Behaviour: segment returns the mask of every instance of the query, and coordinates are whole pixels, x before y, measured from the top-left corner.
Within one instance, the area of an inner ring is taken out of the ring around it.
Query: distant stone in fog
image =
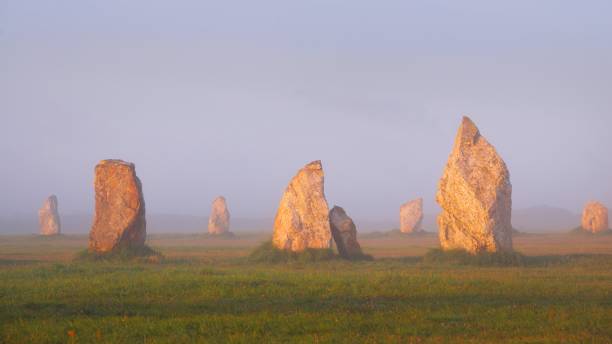
[[[512,189],[509,172],[506,165],[493,146],[482,136],[473,122],[469,118],[464,117],[455,140],[454,149],[450,155],[443,175],[439,183],[437,201],[443,210],[438,218],[440,244],[443,249],[463,249],[471,253],[486,251],[491,252],[512,250],[511,199]]]
[[[407,234],[420,232],[424,230],[422,229],[423,213],[423,198],[419,198],[408,202],[404,204],[400,207],[400,231]]]
[[[582,216],[582,229],[588,232],[594,233],[598,233],[609,229],[608,216],[608,210],[603,204],[599,202],[591,201],[586,204]]]
[[[141,183],[136,173],[134,164],[118,160],[103,160],[95,167],[95,212],[93,224],[89,236],[89,250],[99,253],[106,253],[119,248],[134,248],[144,246],[146,235],[145,204],[143,196]]]
[[[337,247],[339,254],[343,257],[349,259],[359,257],[363,255],[359,244],[357,240],[357,234],[356,227],[352,219],[348,216],[343,208],[336,206],[334,206],[330,212],[329,216],[332,235]]]
[[[61,224],[58,209],[58,201],[56,195],[50,195],[45,201],[42,207],[38,210],[40,230],[40,234],[46,236],[57,235],[61,233]]]
[[[215,235],[220,235],[229,233],[230,223],[230,214],[228,210],[225,197],[219,196],[213,201],[208,223],[208,233]]]
[[[314,161],[302,168],[288,185],[280,202],[274,223],[273,244],[276,248],[298,252],[308,248],[321,249],[330,249],[331,234],[328,205],[324,193],[324,173],[320,161]]]

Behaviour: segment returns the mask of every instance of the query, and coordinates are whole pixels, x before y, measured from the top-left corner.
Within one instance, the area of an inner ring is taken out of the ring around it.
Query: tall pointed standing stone
[[[58,201],[56,195],[50,195],[45,201],[43,205],[38,212],[39,218],[40,230],[40,234],[46,236],[58,235],[61,234],[61,224],[58,209]]]
[[[220,195],[213,201],[210,215],[209,216],[208,229],[208,233],[214,235],[221,235],[229,233],[230,221],[230,214],[227,207],[226,199]]]
[[[423,198],[419,198],[408,202],[404,204],[400,207],[400,232],[408,234],[422,232],[423,210]]]
[[[592,233],[597,233],[609,230],[608,215],[608,210],[603,204],[599,202],[591,201],[586,204],[582,216],[582,230]]]
[[[336,206],[334,206],[330,212],[329,216],[332,235],[337,247],[339,254],[344,258],[351,259],[363,256],[360,245],[357,240],[357,232],[356,227],[352,219],[348,216],[343,208]]]
[[[145,204],[143,196],[141,183],[136,173],[134,164],[118,160],[103,160],[95,167],[95,212],[93,224],[89,236],[89,250],[99,253],[106,253],[119,248],[135,248],[144,246],[146,235]]]
[[[288,185],[280,202],[274,223],[273,244],[276,248],[298,252],[308,248],[321,249],[330,249],[331,233],[327,203],[324,193],[324,173],[320,161],[314,161],[302,168]]]
[[[443,175],[440,181],[436,200],[443,209],[438,218],[440,245],[444,249],[463,249],[471,253],[505,251],[512,251],[511,199],[512,189],[509,172],[506,165],[493,146],[482,136],[473,122],[468,117],[464,117],[455,140],[454,148],[449,158]]]

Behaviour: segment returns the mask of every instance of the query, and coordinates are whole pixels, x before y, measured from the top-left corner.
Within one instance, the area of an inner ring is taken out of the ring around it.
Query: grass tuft
[[[146,245],[141,247],[131,248],[123,247],[104,254],[90,251],[86,249],[76,254],[74,261],[81,262],[117,261],[124,262],[160,263],[164,259],[163,255],[159,252]]]
[[[469,252],[462,250],[450,250],[446,251],[439,249],[432,249],[424,255],[423,262],[427,264],[438,264],[459,265],[482,266],[524,266],[527,262],[525,256],[517,252],[497,252],[493,253],[487,252],[483,252],[476,254],[470,254]]]
[[[274,247],[271,241],[267,241],[256,248],[249,256],[249,261],[261,263],[281,263],[294,262],[307,263],[332,260],[337,258],[332,249],[307,249],[301,252],[293,252],[286,250],[282,250]]]

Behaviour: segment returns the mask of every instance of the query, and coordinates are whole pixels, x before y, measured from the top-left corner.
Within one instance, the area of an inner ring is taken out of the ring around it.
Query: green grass
[[[207,266],[187,261],[169,262],[159,265],[111,262],[4,266],[0,281],[0,342],[13,343],[38,342],[67,342],[69,331],[74,331],[79,342],[131,343],[136,342],[160,343],[173,342],[288,342],[405,342],[414,341],[447,342],[609,342],[612,336],[612,258],[606,257],[596,265],[578,268],[564,265],[552,268],[487,268],[430,266],[393,260],[362,262],[331,261],[288,265],[255,265],[247,263],[217,266]]]
[[[250,261],[246,255],[206,259],[169,255],[159,264],[151,264],[138,260],[82,260],[62,263],[14,259],[6,255],[0,261],[0,343],[289,343],[411,343],[483,343],[608,343],[612,341],[612,255],[603,255],[522,256],[523,263],[517,266],[496,263],[476,265],[445,261],[431,261],[432,253],[424,257],[389,258],[354,262],[338,259],[291,260],[289,264],[270,264]],[[16,245],[7,245],[4,252],[14,252]]]

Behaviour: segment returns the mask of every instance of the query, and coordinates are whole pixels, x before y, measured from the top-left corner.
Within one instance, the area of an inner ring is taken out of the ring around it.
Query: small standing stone
[[[408,202],[404,204],[400,207],[400,231],[407,234],[416,233],[423,231],[422,227],[423,215],[423,198],[419,198]]]
[[[61,234],[61,224],[58,209],[58,201],[56,195],[50,195],[45,201],[43,205],[38,212],[39,218],[40,230],[40,234],[46,236],[58,235]]]
[[[208,227],[208,233],[214,235],[219,235],[228,234],[230,226],[230,214],[227,207],[226,199],[220,195],[213,201],[209,218]]]
[[[357,240],[357,232],[356,227],[352,219],[348,216],[343,208],[334,205],[329,215],[332,235],[336,244],[339,254],[344,258],[350,259],[359,257],[363,255],[359,244]]]
[[[593,233],[597,233],[609,230],[608,214],[608,210],[602,203],[594,201],[586,203],[582,216],[582,230]]]

